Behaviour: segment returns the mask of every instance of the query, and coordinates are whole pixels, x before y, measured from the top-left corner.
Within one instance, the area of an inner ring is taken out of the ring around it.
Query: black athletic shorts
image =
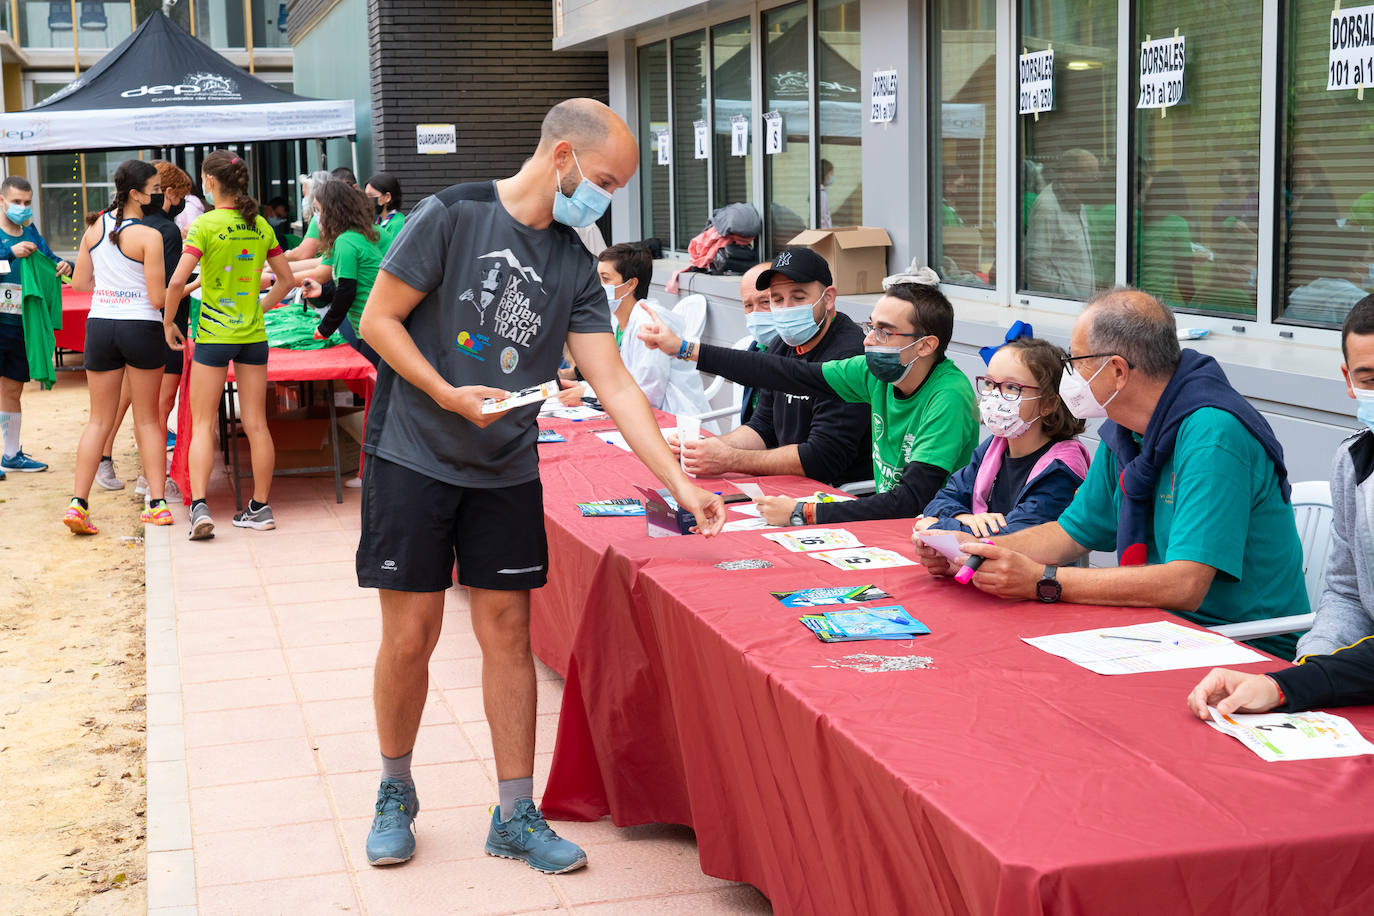
[[[22,323],[0,322],[0,377],[21,382],[30,382],[30,377]]]
[[[87,371],[111,371],[129,367],[144,370],[161,370],[165,365],[165,337],[162,322],[140,319],[88,318],[86,325],[86,339],[83,361]]]
[[[266,365],[268,361],[269,344],[265,341],[250,343],[196,343],[193,354],[193,362],[208,366],[219,368],[226,368],[231,361],[243,365]]]
[[[173,350],[166,342],[164,333],[165,361],[165,374],[178,375],[183,373],[184,359],[184,351]],[[188,321],[184,321],[179,318],[173,320],[184,338],[188,339]]]
[[[367,455],[363,477],[360,543],[355,557],[359,587],[414,592],[439,592],[450,587],[456,557],[460,583],[471,588],[514,591],[543,587],[547,579],[548,553],[540,480],[493,490],[454,486],[373,455]]]

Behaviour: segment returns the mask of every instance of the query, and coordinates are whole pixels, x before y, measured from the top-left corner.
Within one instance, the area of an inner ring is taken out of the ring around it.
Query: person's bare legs
[[[249,441],[253,481],[253,501],[267,504],[275,465],[275,453],[274,444],[267,424],[266,409],[267,365],[245,365],[236,361],[235,368],[240,416],[243,430]]]
[[[166,443],[169,426],[169,418],[174,408],[181,378],[181,373],[172,374],[164,372],[159,392],[158,412],[161,422],[164,444]],[[164,459],[164,478],[168,472],[168,461]]]
[[[121,390],[119,403],[112,428],[102,450],[102,455],[114,455],[114,442],[132,401],[130,390],[130,376],[126,374]]]
[[[192,363],[189,393],[192,423],[192,438],[189,449],[188,462],[192,499],[205,499],[209,478],[213,469],[215,442],[215,424],[227,374],[227,367],[215,367]]]
[[[0,376],[0,439],[0,446],[15,453],[20,449],[20,442],[9,440],[19,438],[18,430],[22,411],[21,401],[24,383],[18,380]]]
[[[89,418],[78,443],[75,466],[73,496],[89,501],[91,489],[104,447],[114,423],[125,369],[101,372],[86,371],[90,405]]]
[[[135,426],[135,434],[144,476],[147,482],[147,497],[150,502],[164,499],[166,458],[165,453],[165,432],[159,419],[157,407],[164,369],[160,367],[150,370],[126,367],[124,388],[131,395]]]
[[[533,777],[536,713],[536,673],[530,645],[529,627],[530,591],[501,591],[470,588],[472,627],[482,652],[482,681],[484,707],[491,733],[498,781]]]
[[[440,635],[445,592],[407,592],[379,589],[383,625],[381,642],[374,669],[374,706],[381,754],[394,759],[409,754],[413,749],[428,690],[428,662]]]

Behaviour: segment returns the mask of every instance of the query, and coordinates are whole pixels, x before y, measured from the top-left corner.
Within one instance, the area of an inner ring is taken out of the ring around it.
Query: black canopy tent
[[[133,149],[165,150],[169,157],[197,169],[207,147],[229,145],[255,165],[255,177],[260,175],[267,160],[262,145],[268,141],[296,141],[303,165],[304,140],[318,140],[322,157],[324,138],[348,137],[352,145],[353,168],[357,168],[356,123],[353,100],[319,100],[289,93],[243,71],[160,12],[150,15],[130,36],[102,57],[97,64],[50,97],[24,111],[0,114],[0,155],[73,153]],[[278,147],[283,167],[286,147]]]

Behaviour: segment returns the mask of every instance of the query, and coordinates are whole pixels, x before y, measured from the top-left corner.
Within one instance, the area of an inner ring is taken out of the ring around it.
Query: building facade
[[[5,111],[21,111],[57,92],[131,34],[145,18],[163,7],[163,0],[111,0],[92,2],[65,0],[0,0],[0,57]],[[281,0],[177,0],[168,12],[172,19],[241,68],[292,92],[292,51],[287,41],[287,4]],[[113,194],[112,174],[120,161],[141,153],[146,159],[153,151],[119,151],[6,158],[6,173],[26,176],[34,185],[35,222],[57,252],[70,254],[77,248],[86,212],[106,205]],[[290,192],[280,176],[275,179],[276,193]]]
[[[914,260],[935,267],[957,311],[955,357],[970,375],[977,374],[976,347],[996,341],[1016,318],[1060,343],[1091,291],[1126,282],[1147,289],[1176,308],[1181,328],[1208,332],[1189,345],[1218,356],[1235,384],[1266,413],[1288,450],[1295,479],[1326,478],[1332,449],[1356,424],[1339,372],[1339,326],[1352,304],[1374,287],[1374,183],[1364,165],[1374,100],[1355,87],[1329,90],[1332,6],[1303,0],[1237,0],[1219,5],[1163,0],[811,0],[695,3],[679,0],[553,0],[554,48],[607,50],[611,103],[638,131],[643,159],[636,182],[612,204],[616,239],[656,236],[677,253],[705,226],[712,208],[734,201],[752,202],[763,216],[766,255],[809,226],[881,226],[891,235],[890,270]],[[742,331],[732,282],[702,277],[693,288],[714,300],[709,335],[727,343]],[[879,72],[895,73],[895,114],[876,121],[871,88]],[[863,318],[875,297],[850,297],[841,306]],[[730,144],[739,118],[748,126],[746,154]],[[767,150],[768,123],[777,119],[782,136]],[[701,159],[694,141],[702,128],[709,139]]]

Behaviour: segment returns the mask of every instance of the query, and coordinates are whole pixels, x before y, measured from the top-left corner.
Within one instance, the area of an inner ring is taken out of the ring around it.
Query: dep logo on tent
[[[181,82],[175,85],[167,84],[150,86],[146,84],[140,87],[123,91],[120,97],[131,98],[151,96],[154,101],[167,101],[185,98],[197,101],[209,100],[226,101],[240,101],[241,97],[235,81],[220,74],[207,72],[186,75]]]
[[[25,144],[45,136],[49,133],[49,122],[45,119],[34,119],[26,122],[12,123],[0,129],[0,149],[4,149],[16,144]]]

